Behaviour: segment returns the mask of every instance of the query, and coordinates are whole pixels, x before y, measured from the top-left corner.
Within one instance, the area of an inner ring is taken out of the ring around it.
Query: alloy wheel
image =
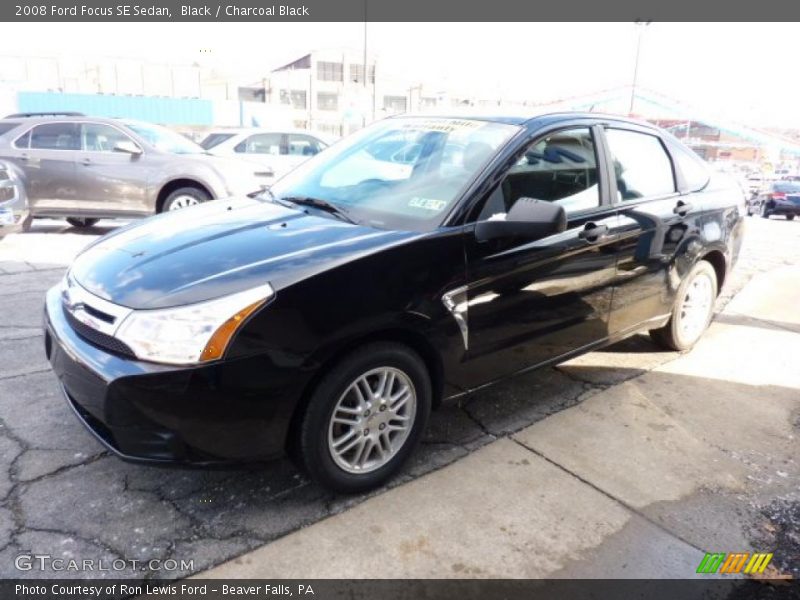
[[[413,427],[417,408],[417,395],[411,378],[401,370],[393,367],[379,367],[362,374],[349,385],[340,397],[331,414],[328,430],[328,451],[337,466],[348,473],[360,474],[374,471],[389,463],[406,442]]]
[[[690,344],[697,340],[706,328],[713,308],[714,296],[714,284],[709,275],[701,272],[696,275],[688,285],[682,301],[679,316],[678,329],[683,340]]]
[[[200,204],[200,200],[193,196],[188,194],[182,194],[175,197],[170,203],[168,211],[172,211]]]

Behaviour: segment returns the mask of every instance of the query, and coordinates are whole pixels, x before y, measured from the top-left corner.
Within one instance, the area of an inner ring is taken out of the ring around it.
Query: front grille
[[[76,333],[88,342],[98,347],[115,354],[135,358],[134,352],[125,344],[116,338],[96,330],[75,318],[69,311],[65,310],[64,313],[69,324]]]

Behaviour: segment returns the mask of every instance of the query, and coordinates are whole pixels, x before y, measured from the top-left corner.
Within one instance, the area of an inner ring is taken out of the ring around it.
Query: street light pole
[[[651,21],[636,21],[635,24],[637,27],[637,39],[635,59],[632,84],[629,109],[629,116],[633,116],[636,89],[638,76],[638,71],[641,45],[644,29],[646,26],[650,25]]]

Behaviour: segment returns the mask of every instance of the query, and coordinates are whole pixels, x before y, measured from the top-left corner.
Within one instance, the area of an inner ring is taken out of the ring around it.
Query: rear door
[[[26,191],[33,214],[62,214],[74,205],[77,199],[76,156],[80,145],[78,125],[74,123],[64,122],[49,122],[37,125],[15,139],[10,146],[8,158],[17,164],[24,172]]]
[[[618,261],[609,328],[613,334],[625,333],[648,321],[658,321],[670,312],[680,278],[675,268],[675,255],[696,226],[697,217],[702,213],[699,196],[680,189],[676,177],[677,171],[664,140],[652,130],[631,125],[605,126],[604,137],[609,157],[611,188],[619,219],[616,225]]]
[[[77,184],[80,207],[83,212],[108,215],[119,214],[139,214],[153,212],[147,203],[148,191],[149,157],[144,154],[137,155],[115,150],[115,146],[121,142],[129,142],[141,147],[129,136],[117,127],[105,123],[80,122],[81,148],[77,155]]]
[[[597,145],[597,128],[581,125],[556,130],[534,140],[509,170],[500,184],[486,199],[476,220],[497,218],[523,196],[562,204],[568,214],[567,231],[532,242],[515,238],[479,242],[471,231],[465,235],[468,287],[452,300],[467,325],[464,340],[467,351],[463,380],[471,387],[549,361],[604,339],[607,335],[612,286],[615,274],[615,207],[610,204],[602,146]]]

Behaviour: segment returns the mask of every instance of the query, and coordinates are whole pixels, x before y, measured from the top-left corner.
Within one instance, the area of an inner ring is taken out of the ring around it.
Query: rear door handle
[[[81,160],[81,163],[85,166],[89,166],[92,164],[90,159],[89,158],[85,158]]]
[[[584,229],[579,232],[578,237],[588,242],[595,242],[607,234],[609,230],[607,225],[600,225],[590,222],[585,225]]]
[[[685,202],[679,200],[673,210],[674,213],[682,217],[687,215],[692,209],[692,204]]]
[[[20,160],[27,162],[30,160],[29,155],[25,154],[23,154],[20,156]]]

